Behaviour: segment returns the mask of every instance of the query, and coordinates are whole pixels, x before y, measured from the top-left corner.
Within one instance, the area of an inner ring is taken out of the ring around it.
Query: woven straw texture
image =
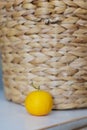
[[[32,86],[32,82],[42,87],[40,88],[48,91],[52,94],[54,100],[54,104],[53,109],[63,109],[80,108],[87,107],[87,0],[0,0],[0,46],[2,54],[3,75],[5,95],[6,95],[7,99],[17,103],[23,104],[25,99],[26,95],[34,89]]]

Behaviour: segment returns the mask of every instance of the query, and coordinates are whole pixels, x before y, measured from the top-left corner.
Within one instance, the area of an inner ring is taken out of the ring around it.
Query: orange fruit
[[[27,96],[25,100],[25,107],[27,111],[31,114],[37,116],[39,116],[48,115],[46,114],[50,113],[51,110],[53,105],[53,100],[51,94],[49,92],[42,90],[37,90],[30,92]]]

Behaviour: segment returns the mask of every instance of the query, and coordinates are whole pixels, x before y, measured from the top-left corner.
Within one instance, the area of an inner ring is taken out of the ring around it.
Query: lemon
[[[37,90],[30,92],[27,96],[25,100],[25,107],[28,113],[29,113],[36,116],[42,116],[46,115],[51,112],[53,104],[53,100],[51,94],[49,92],[42,90]]]

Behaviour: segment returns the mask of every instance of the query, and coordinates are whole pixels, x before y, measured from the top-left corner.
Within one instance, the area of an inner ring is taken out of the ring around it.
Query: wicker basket
[[[54,104],[53,109],[63,109],[82,108],[87,107],[87,0],[0,0],[0,46],[2,54],[3,75],[4,83],[4,88],[7,99],[17,103],[23,104],[25,98],[28,93],[34,89],[31,84],[33,82],[41,86],[41,90],[42,89],[49,91],[52,95],[54,100]]]

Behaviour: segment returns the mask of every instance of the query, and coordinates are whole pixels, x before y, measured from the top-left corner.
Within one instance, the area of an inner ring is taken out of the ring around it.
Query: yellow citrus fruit
[[[31,92],[30,92],[26,98],[25,101],[25,107],[28,112],[33,115],[40,116],[47,115],[51,110],[53,105],[53,101],[52,97],[50,93],[43,90],[36,90]]]

